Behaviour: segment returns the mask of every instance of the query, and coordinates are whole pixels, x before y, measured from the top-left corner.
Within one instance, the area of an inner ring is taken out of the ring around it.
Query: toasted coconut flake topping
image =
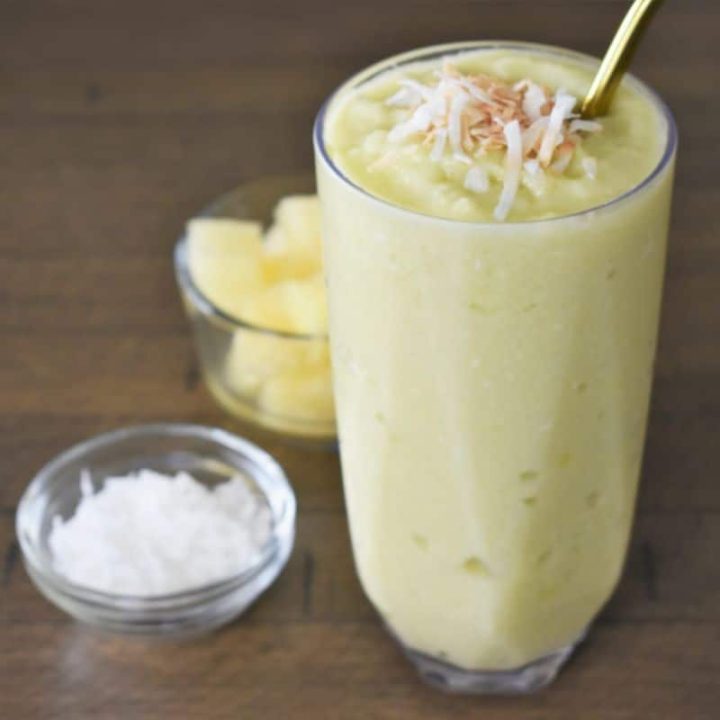
[[[489,180],[487,174],[484,169],[478,166],[474,166],[468,170],[465,176],[464,187],[469,190],[476,193],[485,193],[489,188]]]
[[[563,132],[565,120],[569,118],[576,103],[576,98],[560,91],[556,94],[553,107],[550,114],[550,118],[546,129],[544,133],[538,156],[539,162],[543,167],[547,167],[551,164],[555,150],[563,141]]]
[[[430,155],[431,160],[435,162],[441,161],[447,140],[447,130],[441,128],[436,131],[432,149]]]
[[[522,136],[523,152],[525,156],[529,157],[537,153],[544,134],[546,132],[549,121],[549,117],[540,117],[534,121],[528,128],[524,130]]]
[[[422,96],[416,91],[406,86],[403,86],[392,96],[385,101],[388,106],[399,107],[411,107],[422,101]]]
[[[455,153],[464,154],[462,145],[463,137],[463,114],[471,99],[469,95],[460,89],[454,96],[450,104],[450,110],[448,118],[448,126],[450,143]]]
[[[537,159],[533,159],[525,161],[523,165],[524,169],[530,176],[534,176],[538,175],[543,172]]]
[[[599,132],[603,129],[601,123],[595,121],[579,119],[573,119],[569,125],[569,132],[572,134],[579,132],[587,132],[592,133]]]
[[[582,167],[586,175],[590,179],[595,180],[597,176],[597,160],[593,157],[588,156],[583,158],[581,162]]]
[[[568,142],[567,143],[563,143],[555,154],[555,160],[550,166],[551,171],[556,174],[562,174],[567,168],[573,156],[574,145]]]
[[[522,145],[519,120],[512,120],[503,128],[507,147],[504,181],[500,199],[494,211],[495,220],[501,221],[505,219],[513,204],[520,183],[522,167]]]
[[[464,184],[466,189],[476,193],[486,192],[491,184],[488,175],[477,163],[488,151],[504,151],[506,155],[502,191],[494,213],[495,219],[504,220],[510,212],[523,177],[540,177],[545,169],[554,174],[563,174],[570,164],[583,133],[595,133],[603,129],[601,123],[579,119],[573,112],[577,102],[576,98],[560,89],[554,96],[544,87],[526,79],[511,85],[484,74],[462,75],[449,59],[445,59],[434,86],[426,85],[411,79],[403,79],[397,92],[385,102],[390,106],[403,109],[409,114],[389,131],[388,140],[397,144],[413,138],[430,147],[430,160],[440,162],[450,153],[451,160],[469,165]],[[584,158],[581,164],[587,177],[595,178],[596,164],[593,158]]]
[[[526,81],[525,91],[522,103],[522,108],[526,115],[532,120],[536,120],[544,115],[543,111],[549,103],[548,97],[543,89],[539,85]]]

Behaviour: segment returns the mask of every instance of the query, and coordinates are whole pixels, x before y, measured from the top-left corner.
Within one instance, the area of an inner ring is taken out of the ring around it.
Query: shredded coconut
[[[522,146],[519,122],[514,119],[503,128],[507,144],[506,165],[503,187],[500,199],[493,214],[497,220],[504,220],[513,204],[520,182],[522,166]]]
[[[386,101],[386,105],[397,107],[409,107],[417,103],[421,100],[421,95],[410,88],[403,86],[395,94]]]
[[[489,182],[487,174],[484,169],[478,166],[474,166],[467,172],[464,183],[464,187],[472,192],[483,193],[489,189]]]
[[[588,156],[582,159],[581,165],[586,175],[589,179],[595,180],[597,176],[597,160],[593,157]]]
[[[571,158],[570,154],[566,154],[559,157],[552,164],[549,169],[555,174],[558,175],[562,174],[567,168],[570,162]]]
[[[448,120],[448,124],[449,140],[454,151],[459,154],[463,154],[462,141],[462,114],[470,100],[470,96],[466,93],[460,90],[452,99]]]
[[[602,131],[602,126],[600,122],[576,118],[572,120],[569,125],[569,133],[588,132],[592,133]]]
[[[523,166],[526,172],[531,176],[535,176],[542,173],[542,169],[536,159],[531,160],[524,162]]]
[[[462,152],[458,152],[453,154],[453,158],[457,161],[467,165],[472,165],[472,159],[463,153]]]
[[[56,515],[48,538],[55,570],[73,583],[99,591],[138,596],[154,596],[189,590],[226,579],[254,565],[259,559],[271,535],[272,523],[270,509],[250,488],[246,479],[239,474],[211,490],[182,471],[172,478],[146,469],[127,476],[108,478],[98,492],[94,494],[90,475],[84,471],[80,479],[81,499],[74,515],[66,521]]]
[[[555,149],[563,142],[563,129],[564,121],[569,117],[576,102],[574,97],[559,91],[555,97],[555,102],[551,112],[549,122],[545,131],[538,155],[538,160],[545,168],[551,164]]]
[[[523,79],[511,86],[485,74],[462,75],[449,59],[444,59],[441,70],[435,73],[437,85],[425,85],[413,79],[400,79],[400,89],[385,102],[391,106],[404,108],[409,114],[388,132],[389,142],[404,142],[413,138],[430,147],[430,159],[434,162],[441,162],[448,151],[453,160],[470,166],[465,176],[465,188],[478,194],[490,189],[487,175],[476,163],[490,151],[504,151],[506,155],[502,191],[493,215],[499,220],[505,219],[512,208],[521,182],[526,175],[542,181],[544,170],[561,175],[569,166],[582,133],[596,133],[603,129],[599,122],[580,119],[574,112],[578,99],[562,90],[551,96],[548,89],[527,79]],[[593,164],[582,162],[587,177],[594,177]]]
[[[433,94],[431,88],[428,87],[410,78],[399,81],[401,85],[416,93],[421,98],[427,100],[432,98]]]
[[[538,149],[538,144],[547,128],[549,120],[549,117],[540,117],[533,122],[522,134],[523,150],[524,155],[528,156],[532,153],[536,153]]]
[[[431,160],[435,162],[439,161],[443,155],[447,139],[447,131],[443,129],[437,131],[430,156]]]
[[[525,92],[522,103],[523,112],[533,121],[539,119],[543,114],[543,108],[548,104],[548,99],[543,89],[538,85],[528,81],[526,85]]]

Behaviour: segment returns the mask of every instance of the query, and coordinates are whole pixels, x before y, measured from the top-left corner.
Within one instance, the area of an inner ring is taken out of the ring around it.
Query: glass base
[[[497,671],[468,670],[427,655],[400,644],[405,654],[414,665],[424,681],[434,687],[450,693],[512,695],[532,693],[551,683],[560,669],[567,661],[577,646],[583,639],[584,635],[570,645],[519,668]]]

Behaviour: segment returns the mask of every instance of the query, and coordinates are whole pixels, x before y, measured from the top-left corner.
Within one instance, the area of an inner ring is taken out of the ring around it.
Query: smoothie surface
[[[428,215],[462,221],[521,222],[569,215],[601,205],[627,192],[649,175],[658,164],[665,145],[666,121],[653,100],[636,84],[626,80],[618,90],[608,115],[598,119],[598,126],[573,123],[572,108],[567,111],[561,133],[551,141],[553,156],[541,158],[542,132],[536,139],[536,149],[526,153],[529,126],[544,116],[545,129],[559,98],[582,98],[590,84],[595,69],[569,57],[552,55],[543,51],[506,48],[469,51],[388,70],[357,88],[342,90],[330,105],[325,123],[325,139],[329,157],[346,177],[372,195],[401,207]],[[513,141],[509,120],[488,111],[486,126],[472,125],[483,111],[484,88],[496,83],[502,104],[514,91],[517,105],[530,111],[530,116],[521,111],[517,126],[524,153],[519,165],[516,151],[514,167],[508,159]],[[437,111],[438,93],[432,93],[448,74],[463,83],[477,82],[456,105],[464,105],[462,123],[454,117],[466,140],[453,146],[453,104],[458,92],[442,93],[441,110]],[[541,87],[549,102],[542,107],[531,94]],[[507,178],[515,169],[515,187]]]

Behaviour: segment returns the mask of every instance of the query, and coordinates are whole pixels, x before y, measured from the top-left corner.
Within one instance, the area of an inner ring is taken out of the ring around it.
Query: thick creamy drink
[[[591,124],[574,117],[575,100],[585,93],[597,63],[587,57],[539,46],[475,44],[428,49],[396,58],[354,77],[333,96],[316,126],[317,172],[323,212],[334,378],[345,489],[356,564],[365,591],[416,664],[435,681],[457,690],[522,691],[547,683],[613,591],[625,558],[641,462],[656,342],[675,149],[675,129],[668,111],[644,85],[627,77],[608,115]]]

